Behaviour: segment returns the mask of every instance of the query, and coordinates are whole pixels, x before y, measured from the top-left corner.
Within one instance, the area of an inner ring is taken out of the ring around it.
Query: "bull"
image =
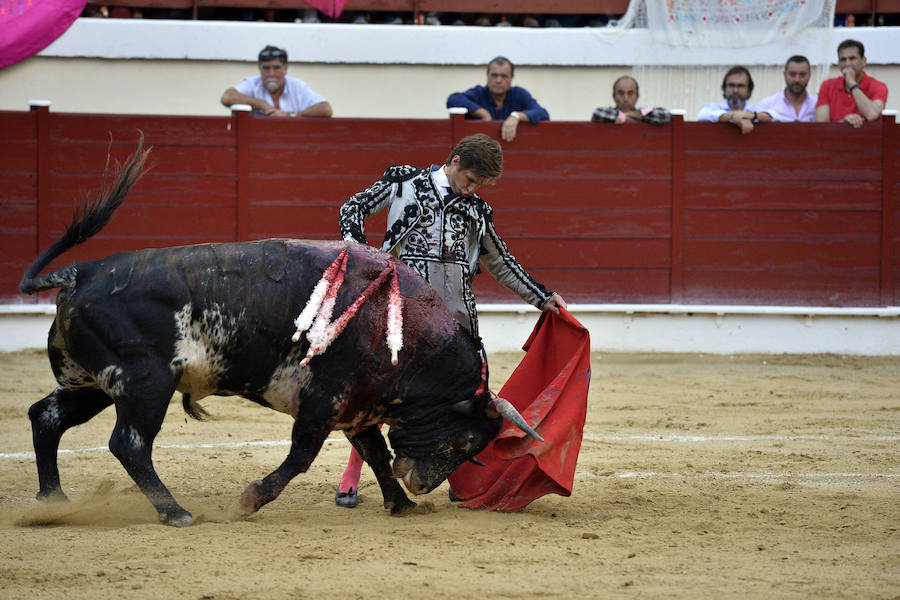
[[[341,429],[373,470],[391,515],[418,510],[397,481],[415,496],[433,490],[460,464],[475,457],[499,431],[504,416],[533,436],[538,436],[508,402],[494,396],[482,386],[482,361],[467,332],[460,327],[425,281],[390,255],[367,246],[344,242],[273,239],[242,243],[216,243],[119,253],[99,260],[76,263],[42,276],[38,274],[55,258],[101,231],[144,171],[148,153],[141,138],[137,150],[104,189],[76,215],[62,236],[30,265],[19,288],[27,294],[58,288],[57,311],[48,336],[48,355],[58,387],[29,408],[39,481],[38,499],[64,499],[56,456],[62,434],[114,404],[117,418],[108,447],[153,506],[163,524],[187,527],[194,517],[178,503],[158,476],[152,461],[152,449],[174,391],[180,391],[185,413],[201,420],[207,413],[197,402],[203,397],[236,395],[293,417],[290,450],[281,465],[261,480],[250,483],[239,499],[242,512],[248,516],[276,498],[296,475],[307,471],[331,431]],[[339,311],[356,303],[358,310],[328,347],[311,350],[308,338],[294,343],[292,318],[314,294],[318,282],[342,253],[345,257],[343,283],[332,301]],[[402,350],[396,367],[386,349],[388,294],[375,291],[359,306],[372,282],[389,269],[402,301]],[[386,422],[393,456],[377,426]]]

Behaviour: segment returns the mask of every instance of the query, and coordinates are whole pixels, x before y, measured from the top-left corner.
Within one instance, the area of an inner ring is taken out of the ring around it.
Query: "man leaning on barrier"
[[[446,104],[448,108],[460,107],[468,109],[467,118],[490,120],[503,120],[501,136],[504,141],[511,141],[515,139],[519,123],[523,121],[535,124],[542,120],[549,120],[549,113],[531,95],[526,89],[511,85],[514,74],[514,66],[509,59],[499,56],[491,60],[487,67],[487,85],[474,87],[464,92],[450,93]]]
[[[221,103],[229,108],[235,104],[246,104],[251,106],[253,113],[267,116],[306,117],[332,117],[332,108],[328,101],[316,92],[304,81],[286,75],[288,68],[287,51],[268,44],[258,55],[259,75],[248,77],[235,86],[227,89],[221,97]]]
[[[861,127],[864,122],[879,120],[886,103],[888,92],[887,86],[864,72],[867,61],[865,57],[863,43],[849,38],[838,45],[838,66],[841,72],[841,76],[827,80],[821,85],[815,113],[816,122],[845,122],[855,128]]]
[[[776,118],[773,112],[748,103],[754,87],[753,81],[749,71],[745,67],[737,65],[731,68],[726,73],[722,83],[723,101],[711,103],[700,110],[697,121],[729,122],[739,128],[743,135],[752,132],[756,123],[769,122]]]
[[[616,124],[623,124],[627,122],[644,122],[655,125],[661,125],[671,121],[671,113],[663,108],[637,108],[637,102],[639,98],[639,87],[637,81],[632,76],[624,75],[614,81],[613,90],[613,98],[616,106],[608,107],[599,107],[593,111],[591,120],[597,122],[612,122]]]
[[[758,105],[761,109],[777,112],[777,121],[790,122],[796,121],[811,122],[815,121],[817,97],[807,92],[807,88],[811,73],[810,63],[806,57],[800,55],[790,56],[785,65],[784,72],[785,88],[781,91],[760,101]]]

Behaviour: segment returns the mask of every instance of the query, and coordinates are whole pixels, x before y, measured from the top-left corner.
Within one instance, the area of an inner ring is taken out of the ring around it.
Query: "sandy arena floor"
[[[153,455],[160,476],[199,523],[185,529],[165,528],[106,447],[115,417],[112,408],[63,437],[60,464],[63,485],[72,503],[40,506],[33,498],[38,486],[26,409],[54,387],[45,353],[34,351],[0,355],[0,598],[132,599],[473,598],[899,598],[900,586],[900,357],[631,355],[594,354],[589,413],[573,496],[546,496],[516,514],[464,510],[448,502],[446,483],[426,497],[435,504],[435,513],[394,519],[382,507],[375,478],[364,470],[360,506],[353,512],[333,506],[333,494],[350,445],[334,433],[309,471],[292,482],[280,498],[246,521],[235,516],[234,507],[245,485],[273,470],[287,453],[290,418],[239,399],[208,398],[202,403],[215,417],[207,423],[186,420],[178,401],[172,403]],[[493,388],[497,390],[521,356],[509,354],[491,356]]]

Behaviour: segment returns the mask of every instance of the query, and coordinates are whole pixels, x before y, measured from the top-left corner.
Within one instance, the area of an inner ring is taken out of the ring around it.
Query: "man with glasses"
[[[769,122],[777,119],[775,113],[747,103],[752,93],[754,85],[749,71],[744,66],[733,66],[726,74],[722,82],[723,100],[716,103],[710,103],[700,110],[697,117],[697,121],[728,122],[739,128],[742,134],[748,134],[754,129],[754,123]]]
[[[268,116],[297,117],[332,117],[332,109],[328,101],[316,92],[305,82],[299,79],[287,76],[287,51],[268,44],[258,55],[258,64],[260,75],[246,78],[236,86],[228,88],[221,97],[222,104],[229,108],[234,104],[246,104],[251,106],[253,113]]]

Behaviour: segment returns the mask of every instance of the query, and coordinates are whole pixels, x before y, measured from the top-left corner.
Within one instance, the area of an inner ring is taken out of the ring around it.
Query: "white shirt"
[[[284,90],[279,100],[279,109],[286,112],[302,111],[314,105],[326,101],[323,97],[313,90],[305,81],[286,75],[284,85]],[[275,103],[271,95],[264,85],[261,74],[243,79],[235,88],[238,92],[251,97],[264,100],[274,107]],[[258,115],[261,111],[254,110]]]
[[[441,167],[431,172],[432,181],[433,181],[437,189],[445,196],[448,194],[452,193],[447,175],[444,166]]]
[[[795,121],[814,122],[817,97],[807,92],[806,98],[798,115],[792,104],[786,100],[784,89],[779,92],[760,101],[758,106],[766,110],[771,114],[772,111],[777,112],[777,121],[791,122]]]

